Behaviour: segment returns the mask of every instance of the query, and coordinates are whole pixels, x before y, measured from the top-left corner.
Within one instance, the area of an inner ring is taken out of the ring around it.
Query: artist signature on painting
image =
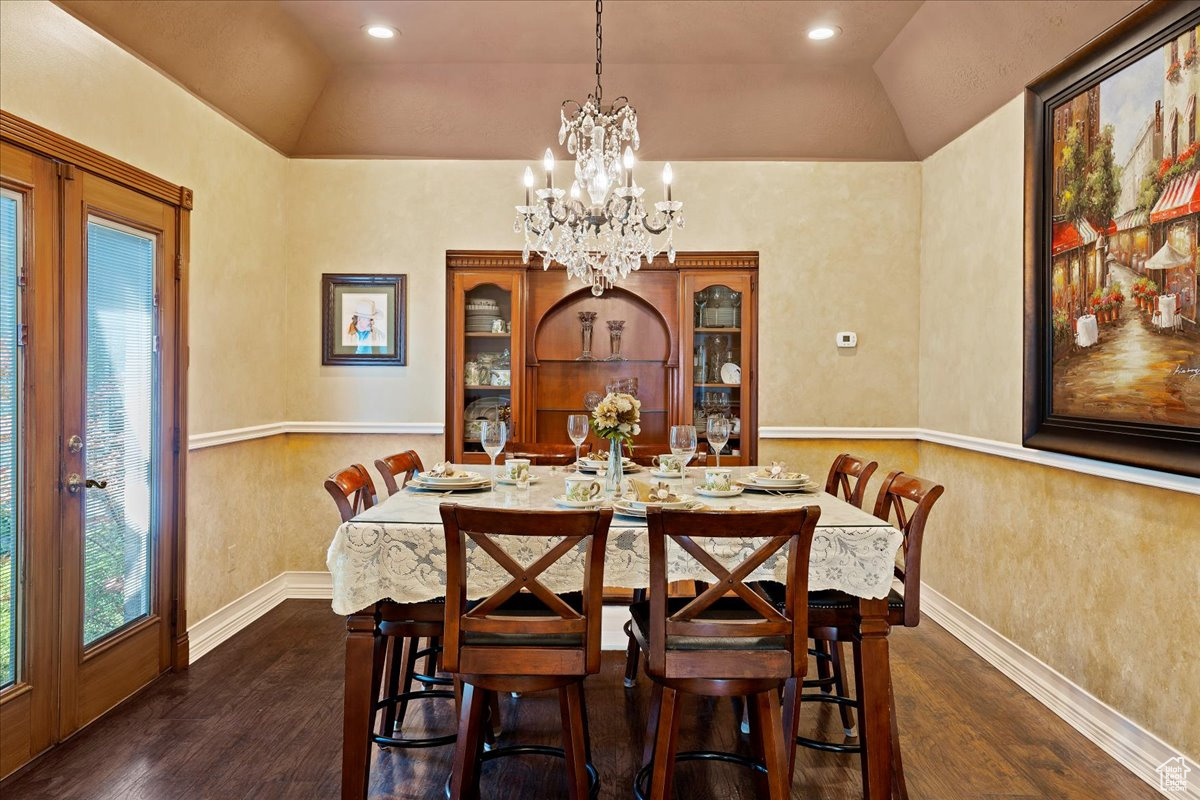
[[[1176,365],[1173,375],[1187,375],[1189,380],[1193,380],[1200,376],[1200,367],[1186,367],[1182,365]]]

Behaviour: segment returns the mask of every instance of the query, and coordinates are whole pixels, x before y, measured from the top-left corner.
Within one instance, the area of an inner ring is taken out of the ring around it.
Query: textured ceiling
[[[1140,4],[1137,0],[1097,2],[946,2],[910,0],[775,2],[608,0],[604,15],[604,97],[628,96],[638,109],[646,159],[844,159],[904,160],[926,156],[1017,94],[1025,84]],[[559,103],[566,98],[582,99],[594,85],[594,5],[586,0],[542,2],[307,0],[58,0],[60,6],[152,64],[278,150],[294,156],[534,159],[556,139]],[[844,33],[828,42],[812,42],[803,34],[815,23],[839,25]],[[391,25],[401,32],[391,41],[370,40],[361,29],[372,22]]]

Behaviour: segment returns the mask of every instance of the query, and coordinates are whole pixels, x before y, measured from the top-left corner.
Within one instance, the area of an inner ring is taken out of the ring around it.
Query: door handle
[[[68,490],[71,494],[78,494],[82,488],[88,488],[105,489],[107,486],[107,481],[98,481],[91,479],[84,480],[78,473],[70,473],[67,477],[66,483]]]

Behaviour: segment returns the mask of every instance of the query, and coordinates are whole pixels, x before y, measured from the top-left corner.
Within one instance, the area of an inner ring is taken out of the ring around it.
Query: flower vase
[[[619,493],[623,478],[623,464],[620,440],[615,438],[610,440],[610,450],[606,476],[605,489],[608,494],[615,497]]]

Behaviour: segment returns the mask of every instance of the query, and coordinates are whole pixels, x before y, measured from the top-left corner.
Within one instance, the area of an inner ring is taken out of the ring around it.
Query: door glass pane
[[[87,260],[85,478],[107,482],[106,488],[86,488],[84,531],[84,615],[83,638],[85,646],[150,613],[154,533],[152,528],[155,475],[155,309],[154,305],[155,237],[96,218],[89,218]]]
[[[746,382],[742,374],[742,293],[724,285],[708,286],[693,294],[693,419],[701,441],[706,435],[708,418],[719,416],[729,419],[731,434],[722,454],[741,455],[741,410],[742,388]]]
[[[0,197],[0,688],[13,684],[17,677],[19,646],[19,544],[20,500],[19,483],[20,405],[21,393],[20,352],[18,346],[18,277],[20,273],[22,208],[20,195],[4,192]]]
[[[461,373],[464,377],[464,452],[484,453],[480,438],[481,423],[485,420],[506,422],[511,427],[512,401],[511,341],[512,303],[511,292],[491,284],[485,284],[465,292],[465,361]]]

